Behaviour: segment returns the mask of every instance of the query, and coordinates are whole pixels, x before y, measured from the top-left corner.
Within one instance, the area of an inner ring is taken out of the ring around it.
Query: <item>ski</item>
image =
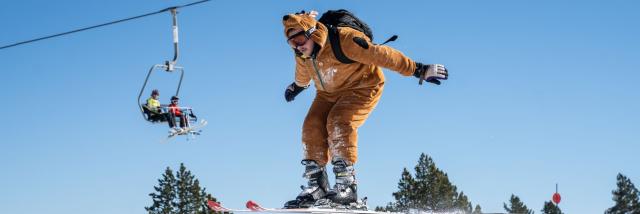
[[[328,208],[315,207],[307,208],[297,208],[293,209],[279,208],[266,208],[251,200],[246,202],[246,208],[252,212],[275,213],[300,213],[323,214],[328,214],[332,213],[341,214],[391,214],[388,212],[381,212],[365,210],[348,209]]]
[[[216,212],[232,212],[245,213],[249,212],[260,213],[290,213],[313,214],[401,214],[403,213],[382,212],[363,210],[350,209],[330,208],[315,207],[307,208],[296,208],[292,209],[280,208],[266,208],[251,200],[246,202],[246,209],[237,209],[227,208],[223,206],[218,202],[212,201],[208,201],[207,204],[210,209]]]
[[[207,206],[212,210],[216,212],[228,212],[226,213],[233,212],[253,212],[252,210],[248,210],[232,209],[224,207],[218,202],[212,201],[213,200],[208,200],[207,202]]]
[[[212,210],[216,212],[227,212],[231,210],[220,205],[220,203],[210,200],[207,201],[207,206]]]
[[[187,135],[187,139],[188,141],[191,137],[192,138],[194,139],[196,135],[201,135],[199,134],[203,131],[201,129],[207,125],[209,123],[205,120],[201,120],[199,124],[192,126],[183,128],[179,131],[170,131],[170,132],[166,139],[161,142],[166,143],[170,141],[177,136],[182,135]]]

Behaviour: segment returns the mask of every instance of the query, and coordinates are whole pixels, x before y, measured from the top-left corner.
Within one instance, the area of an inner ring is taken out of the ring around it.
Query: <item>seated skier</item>
[[[158,121],[162,122],[167,120],[167,114],[162,112],[161,105],[158,99],[159,97],[159,92],[157,89],[153,89],[151,95],[147,100],[145,107],[148,111],[148,120],[153,121]]]
[[[187,116],[185,113],[183,113],[178,104],[179,98],[176,96],[172,96],[171,99],[171,104],[168,106],[169,110],[168,109],[169,113],[168,112],[169,120],[168,118],[170,128],[174,128],[175,127],[176,117],[178,117],[180,122],[180,127],[175,129],[178,131],[182,131],[182,129],[186,128],[188,123]]]

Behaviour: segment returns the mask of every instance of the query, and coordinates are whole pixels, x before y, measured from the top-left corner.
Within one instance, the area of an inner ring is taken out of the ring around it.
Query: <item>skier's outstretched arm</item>
[[[435,64],[424,64],[414,61],[399,51],[389,46],[373,44],[363,33],[352,29],[348,29],[342,28],[340,35],[341,48],[347,57],[364,64],[371,64],[389,69],[397,72],[405,76],[414,76],[420,79],[420,85],[423,80],[439,85],[441,80],[446,80],[448,77],[448,72],[443,65]]]

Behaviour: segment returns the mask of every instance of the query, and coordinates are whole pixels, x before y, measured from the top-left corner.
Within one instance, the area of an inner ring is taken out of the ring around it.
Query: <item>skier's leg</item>
[[[186,126],[186,121],[187,123],[186,116],[187,115],[182,114],[180,117],[180,126],[181,128],[185,128]]]
[[[304,177],[308,179],[308,186],[293,200],[285,203],[285,208],[294,208],[309,207],[314,205],[315,201],[325,197],[327,191],[329,186],[325,168],[329,158],[327,139],[328,134],[326,128],[326,123],[329,112],[334,103],[329,101],[322,93],[318,93],[311,106],[303,124],[302,140],[304,151],[304,159],[302,163],[305,167]]]
[[[187,127],[191,127],[190,117],[193,117],[190,115],[194,115],[192,113],[188,115],[186,114],[183,115],[185,122],[185,126]]]
[[[329,160],[329,153],[328,155],[329,146],[327,141],[328,135],[326,127],[327,121],[327,117],[334,103],[326,99],[326,97],[318,93],[315,98],[304,121],[302,133],[302,140],[304,151],[304,159],[315,160],[320,166],[325,166]]]
[[[151,121],[158,122],[162,122],[162,120],[164,116],[160,114],[159,114],[151,113],[153,114],[149,114],[148,119]]]
[[[355,171],[353,167],[357,160],[357,129],[363,124],[377,104],[382,92],[382,84],[374,89],[360,89],[344,92],[332,109],[328,117],[327,127],[329,135],[328,139],[332,158],[333,170],[336,177],[336,183],[333,189],[326,195],[332,202],[347,205],[357,201],[357,183],[355,177]]]
[[[175,118],[173,114],[171,113],[165,113],[165,115],[167,119],[169,127],[171,128],[175,127]]]
[[[330,152],[332,155],[332,160],[341,159],[353,164],[357,163],[357,129],[363,124],[377,104],[383,90],[382,84],[374,89],[358,89],[344,92],[338,99],[336,103],[331,110],[328,116],[327,121],[328,141]]]

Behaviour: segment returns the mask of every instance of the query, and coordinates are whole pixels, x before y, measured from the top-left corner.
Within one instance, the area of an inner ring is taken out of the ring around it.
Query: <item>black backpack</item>
[[[328,30],[328,37],[330,41],[335,57],[341,62],[347,64],[357,62],[345,56],[341,48],[338,27],[349,27],[364,33],[372,42],[373,40],[373,35],[372,31],[366,23],[362,21],[358,18],[351,12],[344,9],[338,10],[329,10],[320,17],[319,21],[327,26]],[[386,44],[388,42],[393,41],[397,39],[396,34],[382,44]]]

